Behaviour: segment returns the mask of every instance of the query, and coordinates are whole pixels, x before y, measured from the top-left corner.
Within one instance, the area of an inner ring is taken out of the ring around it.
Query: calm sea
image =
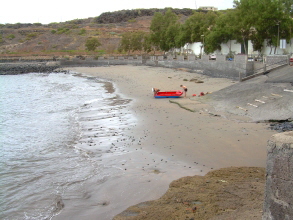
[[[111,83],[100,81],[99,79],[76,76],[72,74],[54,73],[49,74],[32,73],[20,75],[0,75],[0,82],[0,205],[0,219],[50,219],[59,213],[64,206],[63,199],[69,199],[77,197],[89,183],[102,181],[106,176],[115,175],[115,168],[110,169],[98,159],[111,148],[111,143],[116,140],[119,133],[128,123],[135,123],[135,118],[126,110],[131,100],[122,99],[115,92]],[[90,141],[93,137],[96,141]]]

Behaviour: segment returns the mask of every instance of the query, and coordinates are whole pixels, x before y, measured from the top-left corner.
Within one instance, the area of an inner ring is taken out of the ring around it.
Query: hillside
[[[51,23],[47,25],[43,25],[39,23],[29,24],[20,24],[22,23],[0,25],[0,56],[10,56],[47,55],[83,54],[90,53],[85,50],[85,43],[87,38],[92,37],[97,37],[102,45],[97,49],[102,53],[112,54],[117,52],[117,50],[122,34],[131,31],[141,31],[148,32],[154,12],[163,12],[167,9],[138,9],[136,10],[126,10],[114,12],[106,12],[95,18],[79,19],[65,22],[55,23]],[[173,9],[173,11],[183,19],[189,16],[194,12],[190,9]]]

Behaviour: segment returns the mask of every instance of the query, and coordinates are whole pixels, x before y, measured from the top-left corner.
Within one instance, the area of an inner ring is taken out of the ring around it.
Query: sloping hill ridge
[[[109,54],[117,52],[120,40],[123,33],[131,31],[141,31],[148,32],[151,22],[153,16],[156,12],[160,12],[164,13],[167,9],[147,9],[125,10],[113,12],[106,12],[95,18],[77,19],[65,22],[55,23],[51,23],[47,25],[43,25],[39,23],[30,24],[30,23],[23,24],[19,23],[15,24],[0,24],[0,56],[27,55],[59,54],[71,52],[80,54],[85,53],[85,43],[88,37],[97,37],[102,44],[98,49],[99,50]],[[171,9],[183,19],[191,15],[194,10],[190,9]]]

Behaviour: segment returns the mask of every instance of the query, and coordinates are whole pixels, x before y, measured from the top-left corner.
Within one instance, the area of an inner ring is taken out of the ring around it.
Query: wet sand
[[[265,167],[266,153],[266,142],[275,132],[268,129],[268,125],[261,123],[252,123],[249,118],[233,116],[227,118],[216,114],[211,114],[212,107],[201,103],[198,96],[199,92],[210,93],[237,83],[227,79],[212,78],[194,73],[189,73],[183,70],[163,68],[124,66],[111,66],[113,67],[70,68],[70,70],[89,76],[97,77],[112,82],[117,91],[124,98],[134,99],[128,109],[137,119],[137,124],[129,126],[124,135],[129,138],[119,145],[125,147],[125,152],[120,154],[110,153],[102,158],[106,165],[119,167],[121,174],[120,178],[110,180],[101,187],[94,187],[88,190],[90,196],[85,204],[81,205],[67,204],[56,219],[105,219],[110,219],[130,206],[142,202],[160,198],[166,191],[171,181],[184,176],[204,175],[210,171],[226,167],[236,166]],[[162,91],[180,89],[181,83],[188,88],[187,98],[171,99],[177,103],[172,103],[167,99],[155,99],[151,90],[154,86]],[[196,83],[190,79],[196,79],[203,83]],[[180,108],[179,104],[185,108]]]

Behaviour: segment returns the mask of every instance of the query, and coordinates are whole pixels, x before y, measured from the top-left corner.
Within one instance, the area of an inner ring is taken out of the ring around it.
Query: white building
[[[234,40],[230,40],[225,44],[221,44],[221,51],[217,50],[218,51],[214,51],[214,54],[221,54],[225,55],[229,54],[230,50],[233,54],[243,54],[245,53],[244,46],[238,43]],[[280,48],[281,43],[281,41],[275,53],[275,47],[270,47],[266,46],[266,42],[264,42],[264,46],[261,53],[263,55],[277,54],[281,55],[292,54],[293,52],[293,37],[288,44],[284,45],[284,49]],[[195,42],[197,43],[187,44],[183,48],[193,52],[195,55],[199,55],[204,52],[204,45],[200,42]],[[248,49],[247,54],[250,55],[259,55],[259,51],[253,51],[253,46],[251,42],[252,41],[248,41]],[[201,50],[202,47],[202,52]]]
[[[203,10],[214,11],[218,11],[218,8],[216,8],[212,6],[202,6],[197,9],[201,10],[199,9]]]

